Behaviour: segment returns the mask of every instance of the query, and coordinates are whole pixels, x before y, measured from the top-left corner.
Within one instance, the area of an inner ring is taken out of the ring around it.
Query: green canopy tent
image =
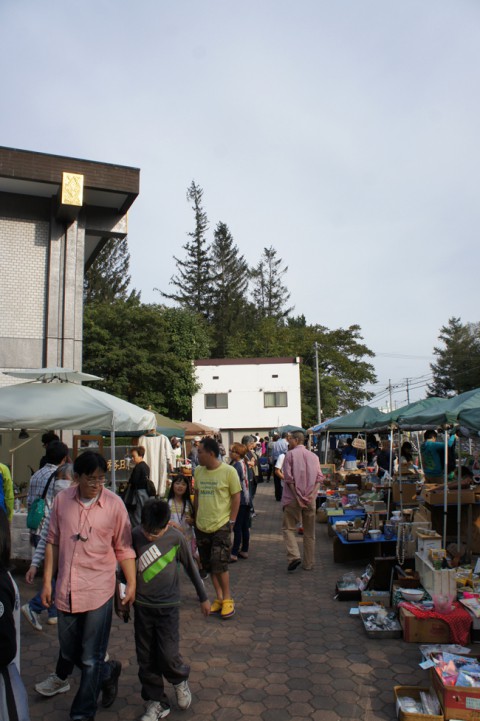
[[[325,463],[326,461],[330,433],[340,434],[345,433],[364,433],[372,425],[382,425],[384,414],[376,408],[368,406],[364,406],[348,414],[332,420],[325,429],[327,433],[325,448]]]
[[[445,429],[444,476],[444,507],[443,544],[446,545],[447,519],[448,467],[448,437],[447,428],[460,423],[471,429],[476,430],[475,424],[480,414],[480,389],[474,389],[454,397],[445,399],[426,399],[432,402],[425,407],[408,409],[400,415],[397,421],[400,428],[416,427],[429,428],[436,428],[440,426]],[[461,514],[460,463],[458,469],[457,533],[457,541],[460,546]]]
[[[361,432],[380,425],[389,425],[384,422],[385,414],[378,409],[368,406],[364,406],[348,414],[336,419],[329,424],[327,430],[332,433]]]
[[[296,431],[300,431],[304,433],[306,433],[305,429],[301,427],[293,425],[284,425],[286,426],[281,426],[270,431],[270,435],[274,435],[272,434],[277,433],[281,436],[284,433],[291,433]]]

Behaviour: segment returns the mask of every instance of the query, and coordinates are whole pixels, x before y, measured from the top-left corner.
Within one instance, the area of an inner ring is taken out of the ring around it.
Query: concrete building
[[[0,370],[60,366],[81,370],[82,355],[83,280],[85,271],[106,242],[113,237],[125,237],[127,230],[127,211],[139,193],[139,169],[0,147],[0,246],[2,257],[0,336]],[[0,374],[0,386],[19,381]]]
[[[192,400],[192,420],[221,430],[225,447],[234,440],[238,442],[245,433],[258,431],[263,436],[273,428],[285,425],[301,425],[300,358],[285,357],[283,358],[253,358],[196,360],[194,364],[200,388]]]
[[[127,231],[127,213],[139,192],[139,169],[15,149],[0,147],[0,244],[2,272],[0,286],[0,371],[6,370],[61,366],[81,370],[82,362],[83,286],[85,272],[109,239],[126,237]],[[0,432],[0,461],[10,463],[12,449],[23,446],[21,463],[16,464],[15,482],[23,484],[30,476],[29,465],[37,469],[42,450],[38,438],[20,441],[17,432]],[[0,373],[0,386],[23,382]]]

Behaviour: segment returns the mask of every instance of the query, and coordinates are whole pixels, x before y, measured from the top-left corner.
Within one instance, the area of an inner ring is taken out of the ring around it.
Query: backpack
[[[33,531],[37,531],[43,520],[45,513],[45,500],[51,481],[56,476],[57,470],[56,468],[55,470],[48,479],[41,497],[35,499],[30,507],[28,511],[26,524],[28,529]]]

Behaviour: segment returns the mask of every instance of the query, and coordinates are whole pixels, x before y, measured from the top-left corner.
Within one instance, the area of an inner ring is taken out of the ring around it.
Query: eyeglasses
[[[97,476],[85,476],[87,483],[88,487],[95,487],[100,485],[104,485],[106,482],[106,475],[95,477]]]

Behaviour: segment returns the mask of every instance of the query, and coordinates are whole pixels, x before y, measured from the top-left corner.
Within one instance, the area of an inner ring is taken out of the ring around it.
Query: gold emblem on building
[[[63,172],[62,183],[62,196],[61,201],[62,205],[83,206],[83,192],[84,176],[81,174],[76,174],[67,172]]]

